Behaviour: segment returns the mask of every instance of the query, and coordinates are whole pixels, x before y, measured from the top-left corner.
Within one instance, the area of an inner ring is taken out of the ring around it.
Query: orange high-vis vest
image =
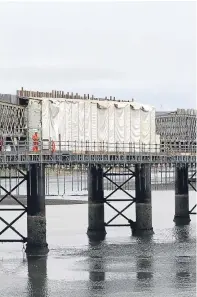
[[[52,152],[55,152],[56,148],[55,146],[55,142],[53,140],[52,143]]]
[[[3,149],[3,139],[0,139],[0,153]]]
[[[39,139],[38,135],[36,133],[32,136],[33,144],[33,151],[37,152],[38,151],[38,147]]]

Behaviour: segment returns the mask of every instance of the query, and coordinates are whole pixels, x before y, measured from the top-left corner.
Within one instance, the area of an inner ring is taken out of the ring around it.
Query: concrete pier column
[[[138,235],[153,234],[152,221],[152,214],[151,193],[151,165],[149,164],[136,164],[135,167],[135,181],[136,203],[136,223],[133,225],[132,230],[133,235]]]
[[[174,222],[178,225],[184,225],[189,223],[190,221],[189,208],[189,200],[188,181],[188,166],[181,167],[177,166],[179,167],[175,167],[175,211]]]
[[[87,233],[90,238],[97,238],[104,239],[106,234],[104,222],[104,201],[103,180],[103,169],[98,165],[90,165],[88,169],[88,229]]]
[[[29,169],[27,181],[27,243],[26,252],[30,254],[41,255],[48,253],[48,246],[46,242],[46,228],[45,205],[45,166],[42,164],[32,164]]]

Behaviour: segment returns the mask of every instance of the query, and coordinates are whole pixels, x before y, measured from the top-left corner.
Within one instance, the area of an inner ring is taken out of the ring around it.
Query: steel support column
[[[45,205],[45,168],[44,164],[32,164],[29,168],[27,180],[27,243],[26,252],[29,254],[35,254],[37,255],[42,254],[46,254],[48,251],[48,246],[46,242],[46,228]]]
[[[136,201],[136,222],[132,229],[133,236],[134,235],[154,234],[153,233],[152,222],[152,214],[151,193],[151,168],[150,164],[139,164],[135,165],[135,179]]]
[[[189,224],[190,220],[189,209],[189,199],[188,180],[188,167],[187,165],[185,166],[179,166],[175,167],[175,211],[174,222],[178,225],[182,225]]]
[[[106,233],[104,221],[104,201],[103,180],[103,169],[98,165],[90,165],[88,169],[88,228],[87,233],[90,238],[92,237],[104,239]]]

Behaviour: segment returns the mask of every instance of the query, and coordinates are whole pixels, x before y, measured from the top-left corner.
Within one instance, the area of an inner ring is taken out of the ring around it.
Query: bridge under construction
[[[175,173],[175,213],[174,220],[176,224],[188,224],[196,206],[189,208],[189,184],[196,191],[196,143],[191,142],[174,147],[160,143],[155,127],[155,109],[132,102],[117,102],[112,99],[104,101],[92,98],[85,98],[82,103],[80,98],[71,98],[70,102],[65,102],[68,98],[61,93],[50,94],[46,93],[37,94],[22,90],[18,94],[19,106],[8,103],[0,102],[0,127],[3,140],[0,155],[0,188],[5,194],[1,196],[0,203],[9,197],[13,199],[19,204],[20,208],[12,208],[0,207],[1,212],[20,210],[20,214],[10,223],[0,216],[0,220],[5,224],[5,228],[0,232],[0,242],[10,241],[27,242],[26,250],[30,253],[46,253],[48,249],[46,233],[45,199],[46,191],[46,173],[48,168],[58,167],[77,172],[79,168],[87,173],[88,209],[88,236],[104,238],[106,233],[106,227],[115,226],[129,226],[134,236],[153,234],[152,217],[151,190],[151,174],[162,166],[169,168]],[[113,206],[114,202],[121,201],[112,195],[118,190],[123,191],[127,196],[128,206],[121,210]],[[12,225],[27,212],[27,238],[23,235]],[[27,205],[23,204],[14,192],[21,184],[25,184],[27,200]],[[104,210],[106,204],[116,211],[116,215],[105,223]],[[124,215],[124,211],[133,205],[136,209],[136,221]],[[2,239],[3,235],[9,228],[18,235],[20,239]],[[121,215],[125,220],[125,224],[113,224],[114,219]],[[105,195],[104,181],[113,186],[111,192]],[[18,180],[13,187],[3,184],[3,180]],[[132,195],[130,189],[125,187],[132,180],[136,194]],[[86,115],[92,120],[90,126],[85,119]],[[39,136],[35,143],[33,136],[36,131]],[[67,128],[64,132],[64,126],[61,122],[65,124]],[[83,107],[83,115],[79,111]],[[86,124],[80,125],[83,120]],[[36,144],[36,153],[33,149]],[[64,107],[62,112],[60,105]]]

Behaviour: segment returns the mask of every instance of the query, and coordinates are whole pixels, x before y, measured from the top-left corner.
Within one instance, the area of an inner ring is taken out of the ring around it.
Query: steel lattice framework
[[[0,136],[9,137],[18,137],[25,136],[27,125],[26,108],[18,105],[16,105],[5,103],[0,101]]]
[[[16,234],[18,235],[18,238],[0,239],[0,242],[21,242],[25,243],[28,239],[20,233],[14,225],[27,211],[27,206],[22,203],[18,199],[14,194],[14,191],[22,184],[27,181],[27,174],[19,169],[17,167],[17,171],[18,175],[17,174],[18,181],[16,185],[10,189],[8,189],[4,186],[0,184],[0,188],[4,193],[3,197],[1,197],[0,201],[0,205],[4,199],[5,201],[7,197],[9,197],[15,201],[16,205],[21,207],[4,208],[0,207],[0,221],[6,226],[0,230],[0,236],[10,229]],[[9,222],[1,216],[3,212],[12,212],[14,211],[18,212],[18,215],[10,222]],[[5,176],[1,176],[1,178],[7,179],[9,177]]]
[[[157,112],[156,115],[156,133],[160,135],[161,144],[162,143],[170,144],[173,145],[176,149],[176,147],[180,147],[181,143],[185,143],[196,142],[196,127],[197,111],[194,109],[177,109],[176,111],[170,112]]]
[[[105,226],[109,227],[113,227],[118,226],[118,227],[129,226],[134,223],[133,220],[129,219],[123,212],[124,212],[131,206],[136,202],[136,198],[131,195],[128,190],[125,190],[124,187],[132,178],[135,178],[135,173],[130,166],[121,166],[122,172],[116,173],[118,172],[110,172],[113,168],[111,165],[107,171],[103,173],[103,177],[106,179],[115,186],[115,189],[107,195],[104,199],[104,203],[114,210],[117,213],[111,219],[106,222],[105,221]],[[128,196],[128,198],[124,199],[114,199],[110,197],[119,190],[120,190]],[[118,208],[111,204],[113,204],[113,202],[123,202],[121,201],[128,202],[128,203],[122,210],[116,209]],[[118,216],[120,216],[124,218],[127,222],[128,223],[122,224],[111,224],[111,222],[115,220]],[[112,178],[115,176],[121,176],[124,178],[123,179],[120,185]]]

